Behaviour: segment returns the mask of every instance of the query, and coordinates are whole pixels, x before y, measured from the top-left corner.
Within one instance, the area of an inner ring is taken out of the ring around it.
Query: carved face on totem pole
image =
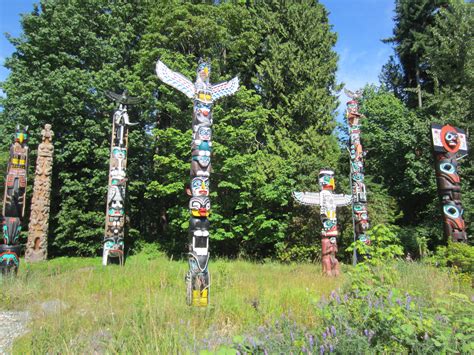
[[[192,157],[191,170],[191,176],[209,176],[211,170],[210,155],[193,155]]]
[[[196,141],[210,141],[212,138],[212,130],[210,127],[204,126],[198,126],[196,131],[194,132],[193,136],[193,140]]]
[[[28,140],[28,126],[25,126],[22,130],[18,124],[16,127],[14,142],[16,142],[22,145],[25,144],[27,144]]]
[[[326,169],[321,169],[318,178],[319,184],[322,190],[329,190],[333,191],[335,188],[334,172],[332,170]]]
[[[209,196],[209,178],[202,176],[197,176],[192,179],[191,186],[192,196]]]
[[[199,101],[196,101],[194,107],[193,115],[193,119],[192,123],[193,127],[197,127],[202,126],[209,127],[213,124],[212,117],[212,103],[207,103]]]
[[[208,217],[210,212],[211,207],[209,198],[207,197],[192,197],[190,200],[189,204],[189,208],[193,217]]]

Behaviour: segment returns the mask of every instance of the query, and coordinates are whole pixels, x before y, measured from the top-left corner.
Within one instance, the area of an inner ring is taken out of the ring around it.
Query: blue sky
[[[367,83],[378,83],[378,77],[381,67],[387,60],[392,51],[389,45],[383,44],[380,40],[391,36],[393,25],[394,0],[319,0],[330,12],[329,18],[334,31],[338,33],[338,40],[335,49],[339,55],[339,67],[337,75],[338,81],[345,83],[347,88],[354,90],[362,87]],[[7,32],[16,37],[21,34],[20,19],[20,14],[30,12],[33,8],[33,3],[38,2],[33,0],[0,0],[0,82],[8,76],[8,70],[3,67],[4,59],[12,54],[14,48],[6,39],[4,33]],[[340,98],[341,108],[345,106],[346,97],[343,93]]]

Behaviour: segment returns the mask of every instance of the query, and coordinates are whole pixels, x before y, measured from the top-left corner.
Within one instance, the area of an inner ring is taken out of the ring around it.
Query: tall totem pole
[[[27,144],[28,138],[28,126],[22,129],[17,125],[13,143],[10,148],[10,154],[8,163],[3,204],[3,239],[0,245],[0,269],[2,274],[7,274],[11,272],[17,273],[19,265],[19,259],[21,246],[19,244],[19,236],[21,229],[21,220],[24,216],[25,209],[27,178],[28,156],[28,148]]]
[[[364,153],[360,139],[361,126],[359,120],[363,117],[359,112],[358,99],[361,95],[360,91],[352,92],[345,89],[344,91],[351,100],[347,102],[347,107],[346,116],[348,121],[350,142],[351,176],[352,199],[352,203],[354,226],[354,239],[369,244],[370,241],[366,233],[369,227],[369,221],[367,207],[366,187],[364,181]]]
[[[113,118],[110,159],[109,168],[109,179],[107,199],[106,216],[105,233],[103,251],[103,265],[107,265],[112,262],[116,261],[122,266],[124,262],[124,247],[125,221],[126,217],[125,212],[125,200],[127,179],[126,175],[128,147],[128,126],[138,124],[129,122],[129,117],[126,105],[135,104],[141,101],[137,98],[129,97],[126,90],[120,95],[109,91],[105,92],[106,96],[117,103],[119,105],[114,113]]]
[[[458,160],[462,155],[466,155],[468,151],[466,136],[464,130],[447,125],[443,126],[436,124],[432,124],[431,128],[436,170],[436,177],[438,188],[438,192],[441,203],[444,223],[444,233],[446,238],[456,242],[467,242],[466,228],[463,216],[463,208],[461,203],[460,178],[458,172]]]
[[[209,179],[211,170],[212,132],[212,105],[219,98],[233,94],[238,90],[239,82],[237,76],[229,81],[213,85],[209,81],[211,67],[209,62],[200,61],[197,70],[197,78],[194,84],[182,75],[171,70],[159,60],[156,66],[156,72],[159,79],[181,92],[193,101],[193,111],[192,126],[193,134],[191,148],[191,177],[190,192],[192,196],[189,203],[191,215],[189,223],[189,270],[186,276],[187,294],[187,304],[197,306],[207,306],[209,302],[210,278],[208,269],[209,253],[209,222],[208,218],[210,211],[209,188]]]
[[[44,128],[41,132],[42,136],[42,142],[38,147],[38,153],[35,172],[35,176],[28,233],[28,237],[25,255],[25,261],[32,262],[46,260],[47,256],[47,242],[49,222],[51,184],[52,167],[54,148],[52,141],[54,134],[50,124],[46,124]]]
[[[338,230],[336,212],[337,207],[346,206],[351,204],[352,199],[350,195],[340,194],[334,194],[335,183],[333,171],[328,169],[321,169],[319,173],[319,183],[321,188],[321,192],[294,192],[293,195],[297,202],[306,205],[320,205],[320,214],[323,227],[321,231],[322,245],[322,261],[323,273],[329,276],[339,276],[339,264],[336,258],[337,248],[337,242]]]

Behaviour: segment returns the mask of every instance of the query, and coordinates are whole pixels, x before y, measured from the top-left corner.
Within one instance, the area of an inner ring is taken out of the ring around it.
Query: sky
[[[334,31],[338,33],[338,39],[335,49],[339,56],[337,80],[344,83],[348,89],[354,91],[368,83],[378,84],[378,76],[382,67],[387,62],[389,55],[393,53],[390,45],[382,43],[381,39],[390,37],[392,33],[394,10],[394,0],[319,0],[330,12],[329,19]],[[0,81],[5,80],[9,72],[3,65],[5,58],[13,54],[14,48],[5,37],[5,32],[17,38],[21,33],[20,14],[30,12],[33,8],[33,4],[39,0],[0,0]],[[341,105],[339,111],[339,119],[345,106],[346,99],[345,94],[340,94]]]

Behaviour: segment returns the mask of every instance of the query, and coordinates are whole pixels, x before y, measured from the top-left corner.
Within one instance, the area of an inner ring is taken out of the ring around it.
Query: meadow
[[[336,279],[321,276],[321,266],[313,264],[256,263],[238,260],[214,260],[211,264],[211,305],[206,308],[187,307],[185,300],[184,276],[187,270],[186,261],[173,261],[158,253],[142,253],[129,258],[123,268],[113,265],[102,268],[99,258],[57,258],[44,263],[30,264],[23,263],[17,277],[1,281],[1,310],[28,310],[31,315],[29,332],[14,342],[13,353],[211,353],[229,354],[244,353],[291,353],[404,352],[425,352],[445,349],[463,353],[474,349],[472,334],[474,309],[469,277],[421,264],[396,261],[383,266],[384,270],[371,270],[373,277],[362,281],[353,273],[362,271],[351,266],[343,266],[343,276]],[[355,287],[357,278],[370,287],[370,291]],[[388,271],[390,277],[381,284],[379,276]]]

